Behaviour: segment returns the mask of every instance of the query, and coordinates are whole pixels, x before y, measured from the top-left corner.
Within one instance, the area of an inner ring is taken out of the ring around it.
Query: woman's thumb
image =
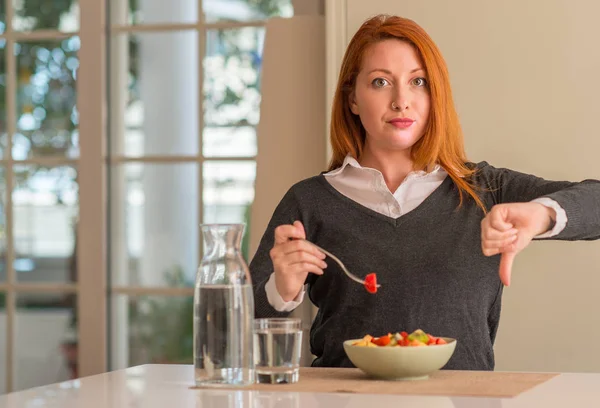
[[[306,239],[305,229],[304,228],[303,224],[299,221],[294,221],[293,225],[295,226],[301,236],[301,239]]]

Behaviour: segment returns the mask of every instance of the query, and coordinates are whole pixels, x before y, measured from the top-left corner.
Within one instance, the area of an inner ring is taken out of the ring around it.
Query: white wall
[[[404,0],[335,0],[336,6],[347,13],[328,17],[328,23],[333,22],[337,39],[328,38],[328,44],[345,44],[365,19],[376,13],[396,14],[413,19],[427,30],[441,49],[449,66],[455,99],[465,134],[467,150],[472,161],[486,160],[494,165],[507,167],[552,179],[580,180],[586,178],[600,179],[598,160],[600,141],[597,123],[600,113],[600,48],[597,43],[600,33],[600,2],[589,0],[572,1],[568,0],[506,0],[502,2],[483,2],[479,0],[429,1],[419,2]],[[600,285],[600,242],[543,242],[533,244],[516,259],[511,287],[505,291],[503,312],[496,348],[497,370],[579,371],[600,372],[600,354],[592,350],[600,341],[600,321],[596,299]],[[340,55],[339,48],[328,50],[328,54]],[[338,69],[330,64],[327,70]]]

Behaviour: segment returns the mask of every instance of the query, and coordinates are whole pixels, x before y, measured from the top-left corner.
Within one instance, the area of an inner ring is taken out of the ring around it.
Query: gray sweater
[[[493,346],[499,323],[503,288],[498,273],[500,256],[486,257],[481,252],[480,223],[484,215],[471,198],[460,209],[457,189],[450,176],[416,209],[396,219],[389,218],[365,207],[344,196],[331,186],[322,174],[302,181],[290,188],[277,207],[250,265],[254,289],[256,317],[281,317],[289,314],[276,311],[267,301],[265,285],[274,268],[268,252],[273,246],[275,226],[300,220],[304,225],[308,239],[338,256],[353,273],[363,277],[370,272],[376,272],[381,287],[376,294],[370,294],[360,285],[347,278],[335,263],[327,258],[328,266],[321,277],[310,273],[306,281],[308,297],[319,309],[310,332],[310,348],[316,357],[312,366],[353,367],[342,348],[343,340],[362,337],[367,334],[378,336],[389,332],[412,331],[419,328],[436,336],[458,338],[457,349],[445,369],[494,370]],[[566,211],[568,221],[564,231],[551,239],[570,240],[592,240],[600,238],[600,181],[588,180],[578,183],[549,181],[533,176],[505,169],[497,169],[483,162],[476,165],[478,170],[472,180],[483,189],[480,196],[488,209],[499,203],[524,202],[545,196],[557,201]]]

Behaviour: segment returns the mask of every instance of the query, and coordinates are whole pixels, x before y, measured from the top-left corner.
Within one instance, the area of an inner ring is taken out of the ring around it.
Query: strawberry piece
[[[390,336],[383,336],[381,337],[372,339],[371,342],[379,346],[387,346],[391,341],[391,340]]]
[[[364,284],[365,288],[368,292],[373,294],[377,292],[377,285],[376,274],[374,273],[369,273],[365,278],[365,282]]]

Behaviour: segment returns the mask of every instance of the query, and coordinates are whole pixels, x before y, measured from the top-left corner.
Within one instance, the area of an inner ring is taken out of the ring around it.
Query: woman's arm
[[[480,167],[480,174],[489,188],[496,204],[501,204],[527,202],[543,197],[553,200],[565,211],[567,220],[565,227],[560,233],[547,239],[572,240],[593,240],[600,239],[600,181],[588,179],[580,182],[558,181],[551,181],[532,175],[506,169],[498,169],[486,164]]]
[[[270,256],[270,252],[274,245],[275,228],[280,225],[292,224],[296,220],[301,219],[298,202],[295,195],[292,190],[289,190],[277,206],[267,227],[260,242],[257,250],[249,266],[253,285],[255,308],[255,315],[257,318],[270,317],[284,317],[288,316],[290,312],[279,312],[271,305],[267,297],[267,292],[265,287],[274,270],[273,263]]]

